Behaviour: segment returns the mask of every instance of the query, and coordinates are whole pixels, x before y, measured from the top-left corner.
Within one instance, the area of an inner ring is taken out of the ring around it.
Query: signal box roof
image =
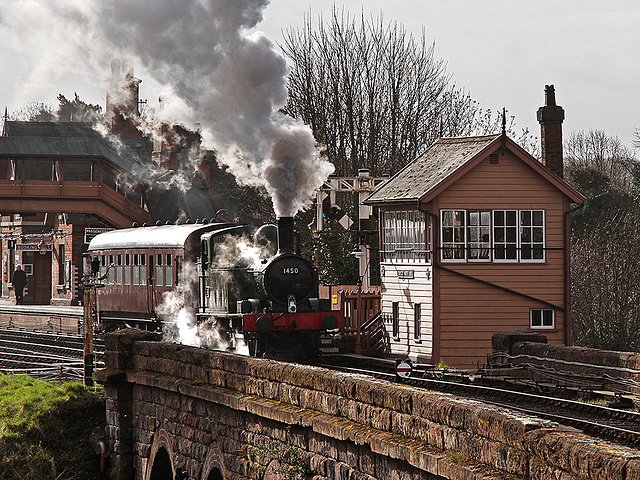
[[[491,154],[505,149],[510,151],[520,160],[558,189],[574,203],[583,203],[586,199],[565,181],[553,173],[506,135],[494,134],[494,135],[448,138],[440,138],[419,157],[407,165],[395,175],[383,184],[366,199],[365,204],[378,205],[397,203],[429,202],[445,189]]]

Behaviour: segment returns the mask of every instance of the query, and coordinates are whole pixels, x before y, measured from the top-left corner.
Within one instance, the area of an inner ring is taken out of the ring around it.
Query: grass
[[[107,478],[99,472],[99,459],[89,442],[90,433],[97,429],[104,429],[105,421],[104,401],[99,393],[89,390],[82,384],[73,382],[57,385],[22,375],[0,375],[0,480],[61,480],[84,479],[89,480]]]

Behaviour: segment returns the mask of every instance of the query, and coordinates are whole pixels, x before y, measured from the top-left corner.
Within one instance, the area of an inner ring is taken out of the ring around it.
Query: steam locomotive
[[[198,325],[208,325],[231,338],[238,334],[244,336],[251,356],[314,361],[318,354],[321,335],[337,332],[345,326],[341,312],[330,310],[330,300],[319,299],[317,273],[314,265],[294,251],[295,236],[292,217],[280,217],[277,225],[263,225],[255,233],[249,243],[247,226],[227,223],[205,223],[141,227],[105,232],[92,239],[88,249],[96,275],[104,284],[97,292],[98,321],[106,331],[128,326],[146,329],[161,329],[165,322],[175,322],[175,315],[186,315],[196,319]]]

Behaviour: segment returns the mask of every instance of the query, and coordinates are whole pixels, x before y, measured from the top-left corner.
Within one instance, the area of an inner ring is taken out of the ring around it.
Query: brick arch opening
[[[209,474],[206,479],[207,480],[224,480],[221,470],[216,467],[214,467],[209,473]]]
[[[175,473],[172,458],[174,456],[170,437],[162,426],[154,435],[147,464],[145,480],[173,480]]]
[[[151,470],[149,480],[173,480],[173,470],[169,454],[165,448],[161,446],[158,450],[153,461]]]
[[[226,480],[222,451],[216,443],[214,443],[209,446],[201,472],[200,480]]]

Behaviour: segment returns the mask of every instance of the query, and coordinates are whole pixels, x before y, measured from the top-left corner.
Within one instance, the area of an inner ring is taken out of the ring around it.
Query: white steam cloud
[[[243,340],[235,338],[232,333],[211,322],[198,323],[193,306],[192,301],[198,297],[198,280],[197,268],[195,264],[187,262],[183,266],[179,279],[179,284],[175,289],[165,293],[162,299],[162,303],[157,307],[157,312],[163,320],[163,340],[187,345],[212,348],[220,350],[234,349],[237,353],[248,355],[248,348]]]
[[[308,204],[315,191],[333,170],[333,166],[320,157],[311,131],[307,126],[279,112],[286,99],[286,62],[271,41],[259,32],[250,32],[261,20],[268,0],[110,0],[17,0],[0,4],[0,35],[24,60],[20,78],[21,98],[26,102],[38,100],[42,93],[54,83],[77,78],[85,82],[107,79],[111,58],[127,58],[135,67],[137,76],[163,99],[162,108],[154,113],[155,120],[183,124],[190,128],[200,128],[206,147],[217,149],[221,161],[228,165],[240,183],[266,186],[278,215],[291,216]]]

